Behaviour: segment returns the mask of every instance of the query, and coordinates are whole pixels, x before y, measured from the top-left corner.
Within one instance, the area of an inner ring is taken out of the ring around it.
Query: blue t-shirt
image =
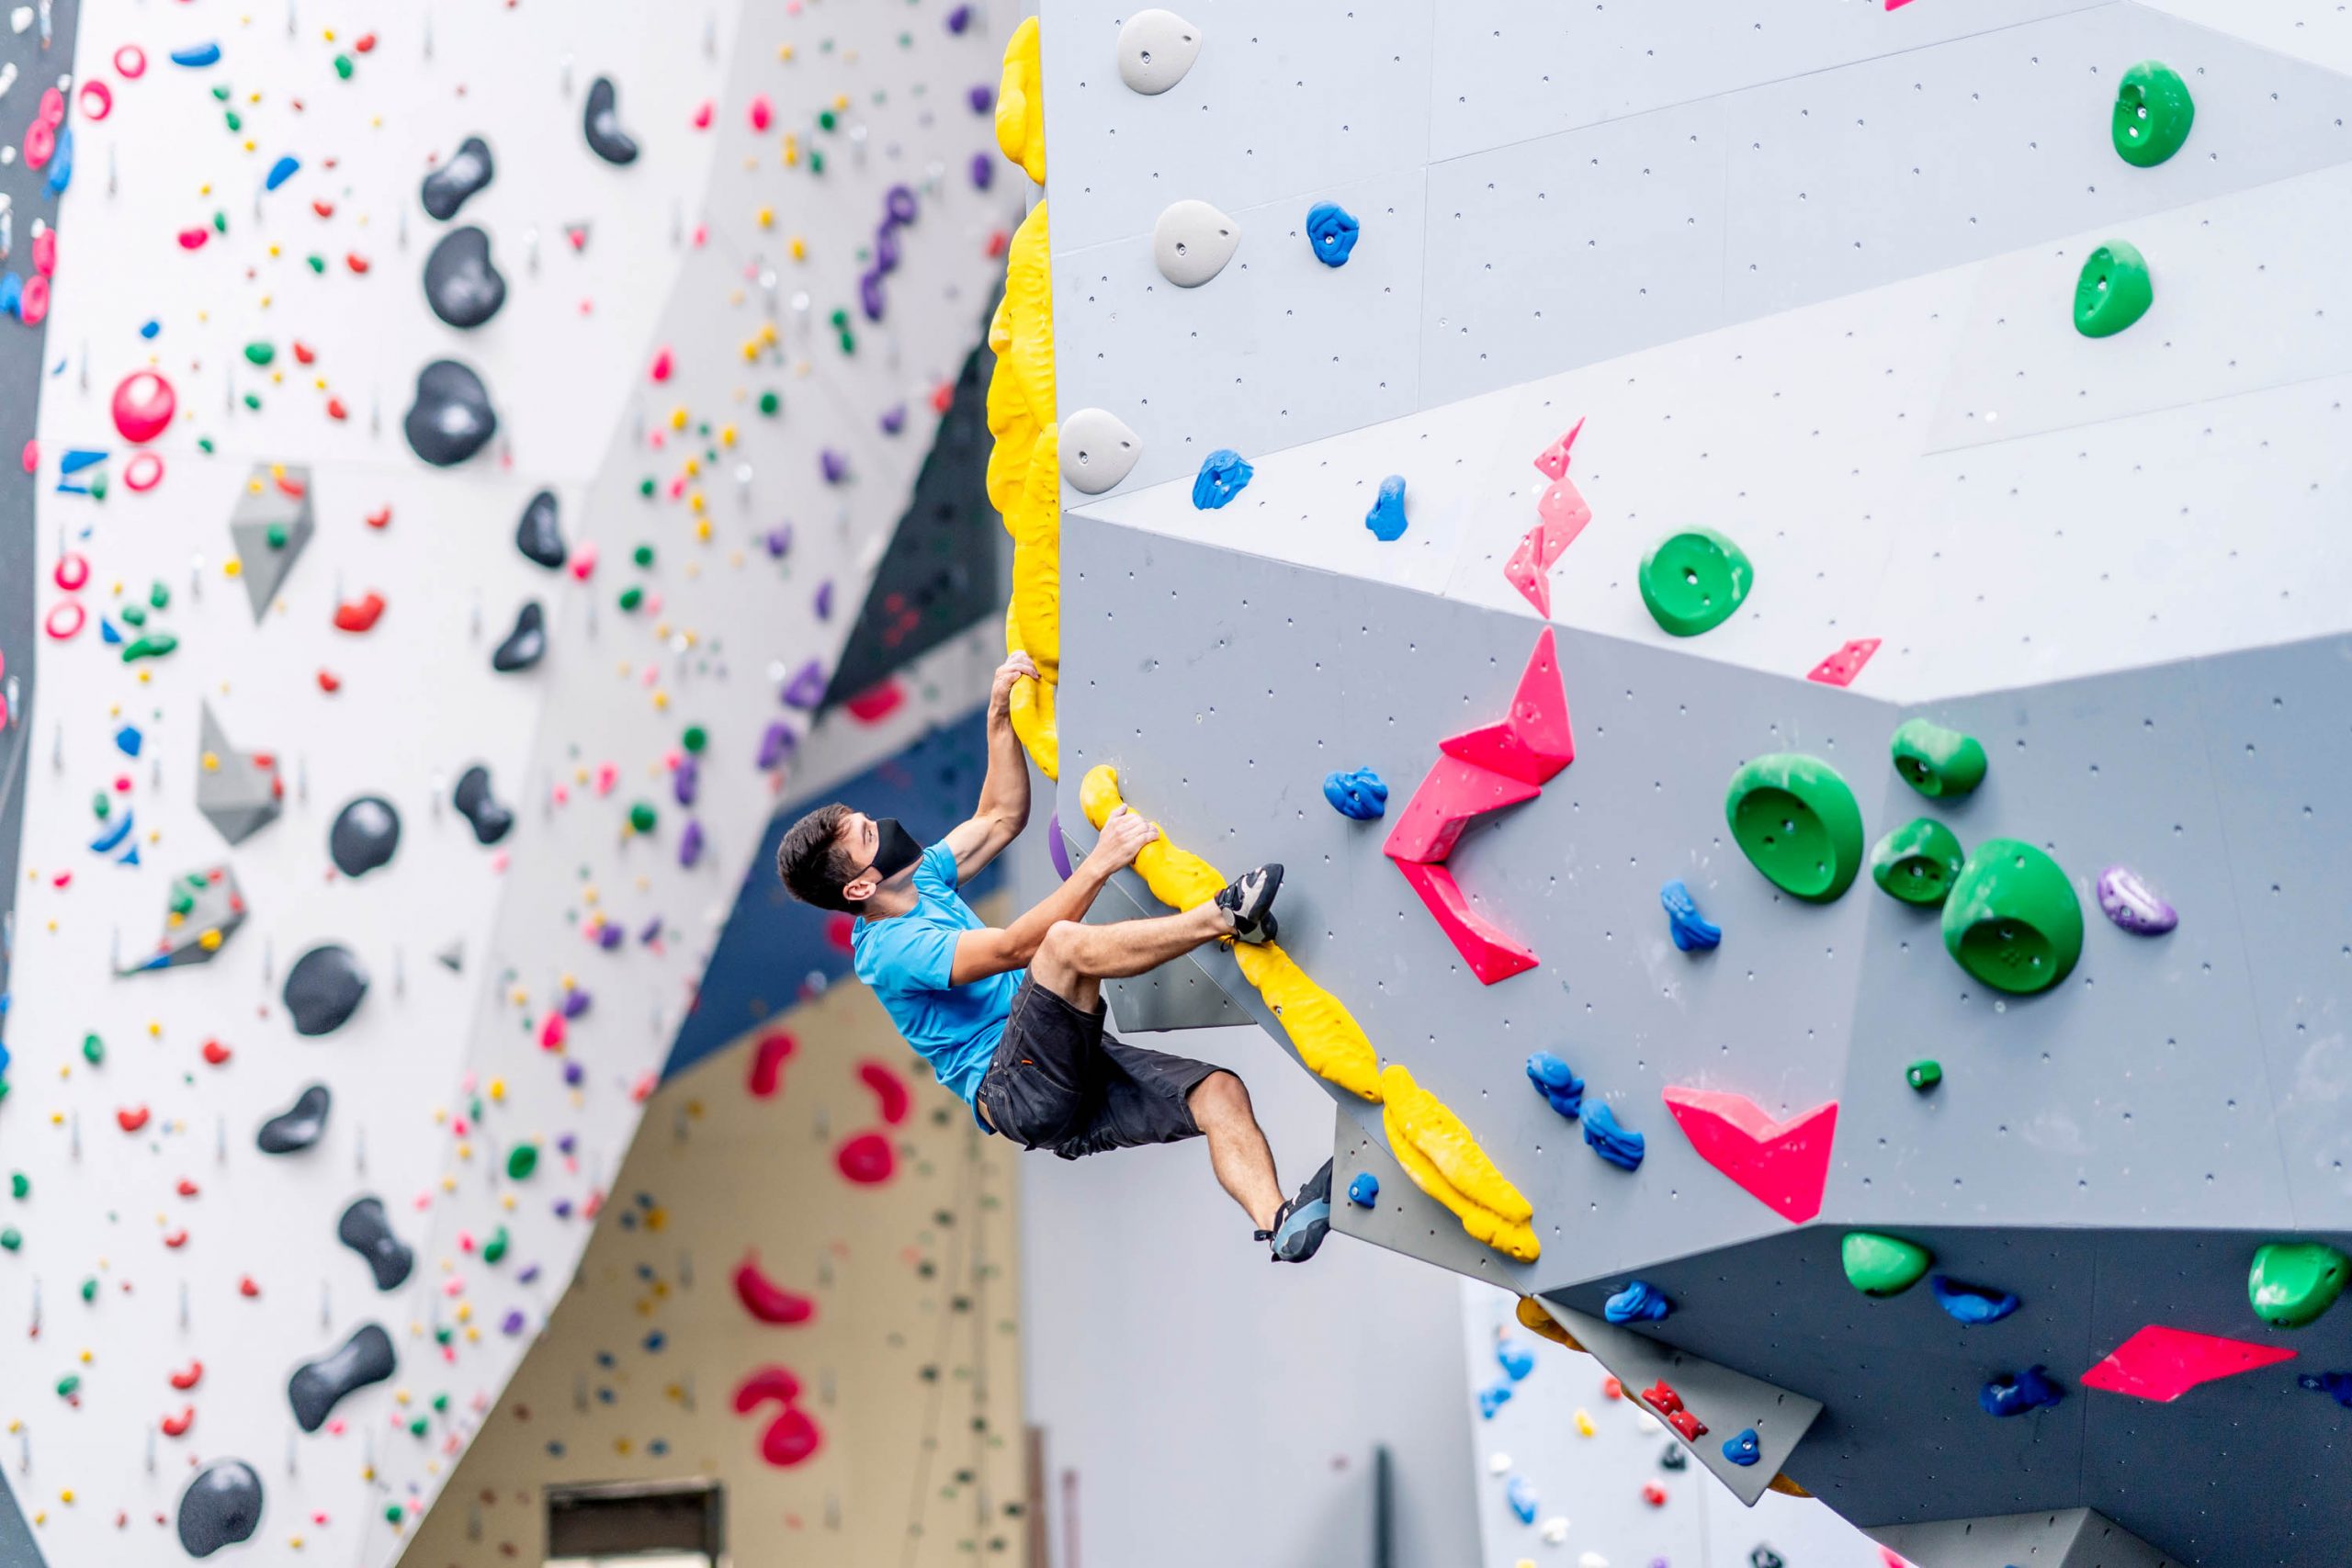
[[[950,981],[955,947],[962,931],[985,929],[985,924],[957,893],[957,868],[953,852],[944,840],[925,850],[911,878],[918,905],[900,916],[873,920],[855,919],[852,930],[853,966],[858,977],[875,993],[910,1047],[930,1062],[939,1080],[970,1104],[994,1053],[1024,972],[1015,970],[955,987]]]

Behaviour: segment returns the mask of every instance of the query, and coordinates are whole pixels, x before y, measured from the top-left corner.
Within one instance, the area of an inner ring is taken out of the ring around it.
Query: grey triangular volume
[[[257,623],[263,618],[315,530],[309,466],[255,463],[231,515],[230,527],[240,563],[240,572]],[[282,530],[279,542],[272,543],[271,530]]]
[[[45,1568],[45,1561],[4,1476],[0,1474],[0,1563],[11,1568]]]
[[[171,883],[162,936],[145,958],[116,971],[122,976],[210,962],[250,913],[230,868],[224,864],[179,875]]]
[[[464,940],[460,937],[435,953],[435,959],[453,973],[462,973]]]
[[[1871,1528],[1865,1532],[1883,1546],[1923,1568],[2186,1568],[2090,1508],[2078,1508]]]
[[[232,845],[240,843],[277,817],[282,806],[282,785],[269,752],[241,752],[232,746],[208,703],[200,708],[200,743],[196,796],[198,810]]]

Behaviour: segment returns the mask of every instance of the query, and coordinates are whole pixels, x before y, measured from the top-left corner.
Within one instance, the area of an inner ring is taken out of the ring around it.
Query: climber
[[[1283,868],[1264,864],[1239,877],[1206,903],[1173,915],[1096,926],[1079,923],[1109,879],[1158,835],[1155,826],[1123,807],[1106,821],[1095,845],[1057,890],[1002,929],[986,926],[956,891],[1013,841],[1031,814],[1028,764],[1008,717],[1014,682],[1037,674],[1027,655],[1015,653],[996,670],[986,715],[989,762],[975,814],[926,849],[900,824],[833,803],[805,815],[782,838],[776,869],[793,897],[819,908],[853,914],[854,966],[910,1044],[970,1107],[982,1128],[1071,1159],[1113,1149],[1205,1136],[1217,1181],[1251,1217],[1275,1261],[1305,1262],[1329,1232],[1330,1163],[1293,1199],[1283,1200],[1271,1151],[1239,1077],[1210,1064],[1136,1047],[1105,1033],[1101,981],[1137,976],[1216,941],[1267,942],[1278,930],[1272,909]]]

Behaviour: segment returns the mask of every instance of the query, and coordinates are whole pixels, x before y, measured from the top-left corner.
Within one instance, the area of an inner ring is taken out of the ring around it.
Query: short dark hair
[[[855,912],[857,907],[843,897],[842,887],[862,869],[842,852],[836,840],[841,825],[852,814],[849,807],[836,802],[808,812],[783,835],[776,856],[777,874],[791,895],[800,902],[838,912]]]

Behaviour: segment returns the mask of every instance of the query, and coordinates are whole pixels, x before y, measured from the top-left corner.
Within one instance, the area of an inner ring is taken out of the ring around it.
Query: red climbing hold
[[[316,679],[318,684],[322,691],[331,694],[339,690],[342,683],[340,678],[325,669],[322,669],[317,671]]]
[[[2141,1329],[2081,1377],[2083,1385],[2156,1402],[2171,1402],[2201,1383],[2264,1368],[2296,1357],[2295,1350],[2150,1324]]]
[[[1653,1481],[1645,1484],[1641,1491],[1641,1496],[1645,1503],[1654,1507],[1663,1506],[1668,1499],[1668,1492],[1662,1484]]]
[[[863,724],[874,724],[899,708],[905,694],[894,677],[886,677],[883,681],[847,699],[843,705],[854,717]]]
[[[1667,1416],[1668,1424],[1688,1442],[1694,1442],[1710,1429],[1694,1414],[1687,1410],[1677,1410]]]
[[[857,1069],[859,1077],[876,1097],[878,1113],[887,1124],[897,1125],[904,1121],[910,1104],[910,1095],[907,1085],[896,1071],[879,1061],[868,1060],[861,1063]]]
[[[176,411],[175,394],[169,381],[153,369],[141,369],[127,376],[117,385],[110,402],[114,425],[125,440],[136,445],[153,440],[169,426]]]
[[[203,1373],[203,1363],[199,1360],[192,1360],[187,1369],[169,1374],[169,1383],[175,1390],[184,1392],[193,1389],[200,1382]]]
[[[776,1031],[763,1036],[755,1046],[747,1083],[747,1090],[752,1097],[764,1099],[773,1095],[780,1086],[783,1065],[793,1055],[797,1043],[794,1036],[787,1032]]]
[[[142,1105],[117,1111],[117,1119],[119,1126],[127,1134],[136,1133],[144,1127],[150,1120],[150,1111]]]
[[[1678,1393],[1661,1379],[1641,1395],[1643,1401],[1662,1414],[1668,1414],[1682,1409],[1682,1403]]]
[[[808,1321],[815,1314],[816,1303],[813,1299],[787,1290],[768,1280],[757,1264],[755,1253],[747,1255],[733,1275],[736,1292],[747,1311],[760,1322],[780,1325],[794,1325]]]
[[[184,1247],[188,1239],[188,1234],[184,1227],[166,1234],[162,1239],[167,1249],[176,1250]]]
[[[853,1182],[863,1185],[876,1185],[888,1180],[895,1172],[895,1154],[888,1139],[879,1133],[866,1132],[854,1136],[844,1143],[837,1153],[837,1164],[842,1175]]]
[[[1518,780],[1475,763],[1443,756],[1433,766],[1399,817],[1383,849],[1386,856],[1403,862],[1438,863],[1452,852],[1472,818],[1537,797],[1541,786]]]
[[[1834,1141],[1838,1107],[1834,1100],[1779,1122],[1753,1101],[1736,1093],[1668,1086],[1662,1093],[1668,1110],[1700,1156],[1763,1203],[1793,1223],[1808,1223],[1820,1213]]]
[[[1541,633],[1523,673],[1508,716],[1503,722],[1475,729],[1440,742],[1442,753],[1539,787],[1570,764],[1574,759],[1573,731],[1558,666],[1554,631],[1548,626]]]
[[[249,1276],[241,1276],[238,1287],[240,1294],[247,1298],[257,1298],[261,1292],[259,1285]]]
[[[817,1450],[822,1437],[813,1419],[796,1406],[801,1389],[797,1378],[785,1368],[772,1365],[756,1370],[740,1383],[734,1394],[734,1408],[738,1414],[748,1414],[769,1403],[780,1403],[784,1408],[763,1432],[761,1448],[763,1458],[773,1466],[789,1467],[803,1461]]]
[[[370,590],[361,600],[339,604],[334,614],[334,623],[337,629],[349,633],[364,633],[371,630],[386,608],[386,602],[380,593]]]
[[[1452,874],[1442,864],[1399,861],[1396,865],[1434,919],[1481,982],[1488,986],[1538,965],[1539,960],[1533,953],[1514,942],[1471,908]]]
[[[673,358],[671,349],[664,347],[658,351],[650,365],[650,375],[651,380],[658,383],[667,381],[673,371]]]
[[[216,1039],[207,1039],[201,1049],[201,1056],[207,1064],[217,1067],[224,1065],[232,1058],[232,1051]]]
[[[380,530],[388,526],[392,515],[391,507],[388,504],[378,511],[365,514],[365,521],[369,527]]]
[[[163,1436],[174,1438],[184,1436],[192,1427],[196,1413],[193,1406],[187,1406],[177,1416],[166,1416],[159,1422]]]
[[[1849,686],[1880,646],[1883,640],[1873,637],[1849,641],[1838,650],[1826,658],[1809,672],[1808,679],[1816,682],[1842,687]]]

